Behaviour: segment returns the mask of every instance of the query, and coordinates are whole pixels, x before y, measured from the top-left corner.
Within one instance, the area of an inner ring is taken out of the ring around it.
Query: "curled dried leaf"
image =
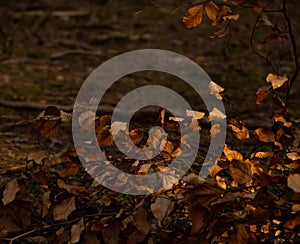
[[[285,75],[278,75],[271,73],[266,77],[266,81],[269,83],[271,83],[273,89],[276,89],[281,87],[288,81],[288,77],[284,74]]]
[[[184,16],[182,21],[184,24],[186,28],[191,28],[195,27],[201,23],[203,18],[203,5],[198,5],[189,9],[187,13]]]
[[[260,87],[256,93],[256,98],[257,96],[256,103],[257,104],[261,104],[264,99],[269,96],[272,90],[272,88],[270,87],[261,87],[261,89]]]

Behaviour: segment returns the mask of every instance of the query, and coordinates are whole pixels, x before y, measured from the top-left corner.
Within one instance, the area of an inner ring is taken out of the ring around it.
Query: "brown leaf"
[[[154,202],[154,203],[151,204],[151,210],[155,218],[160,222],[173,211],[174,207],[174,203],[172,200],[165,197],[157,197]]]
[[[57,107],[53,106],[48,106],[41,114],[37,116],[35,123],[29,128],[28,134],[31,138],[32,137],[37,134],[39,134],[44,138],[51,138],[57,136],[60,126],[62,119],[60,116],[60,111]]]
[[[44,191],[42,198],[42,218],[43,218],[48,214],[50,206],[51,206],[50,195],[51,191]]]
[[[207,16],[211,21],[212,19],[212,25],[216,25],[217,23],[217,17],[219,9],[219,7],[212,1],[210,1],[205,7],[205,9]]]
[[[229,166],[230,171],[233,178],[235,180],[239,183],[241,184],[245,184],[251,181],[252,179],[252,174],[251,165],[248,163],[244,161],[238,160],[232,160]]]
[[[222,38],[226,36],[229,32],[229,29],[227,24],[226,26],[225,26],[221,29],[213,33],[209,36],[210,39],[217,38]]]
[[[272,90],[271,87],[262,87],[258,89],[256,93],[256,104],[261,104],[264,99],[269,96]]]
[[[69,184],[67,184],[63,181],[58,179],[57,182],[57,184],[59,188],[67,190],[68,192],[75,195],[79,195],[79,194],[87,191],[86,187],[82,186],[78,186]]]
[[[274,121],[277,122],[282,122],[284,126],[289,127],[293,126],[292,125],[292,122],[286,120],[286,119],[282,114],[276,113],[273,118]]]
[[[261,159],[266,158],[270,158],[274,156],[274,152],[256,152],[252,154],[251,153],[251,158],[259,158]]]
[[[292,174],[288,176],[287,181],[287,186],[293,190],[294,192],[299,193],[300,193],[300,174]]]
[[[288,35],[285,33],[270,33],[261,40],[260,43],[262,45],[266,44],[272,41],[283,40],[281,41],[286,40],[287,42],[288,38]]]
[[[67,243],[76,243],[80,241],[81,233],[85,228],[84,223],[84,221],[82,217],[78,222],[72,225],[71,230],[71,238],[69,242]]]
[[[3,193],[2,204],[3,202],[4,206],[10,203],[15,200],[16,195],[20,190],[20,188],[17,179],[14,179],[6,183],[4,192]]]
[[[138,244],[138,243],[142,243],[145,238],[145,235],[139,231],[137,230],[133,232],[128,238],[127,243]],[[148,241],[148,243],[152,243],[150,242]]]
[[[11,232],[11,233],[16,232],[22,231],[21,230],[21,229],[15,222],[12,218],[4,216],[0,217],[0,236],[3,232],[3,234]],[[3,238],[5,236],[4,234]]]
[[[111,133],[111,128],[108,124],[101,129],[100,128],[96,130],[96,135],[99,146],[110,146],[113,142],[114,141],[113,137]]]
[[[228,243],[231,244],[241,244],[248,243],[248,234],[246,229],[246,225],[244,224],[239,224],[234,228],[232,236],[231,234],[230,237],[230,239]]]
[[[79,117],[78,118],[78,122],[81,128],[85,130],[92,131],[96,130],[95,129],[95,119],[96,119],[95,115],[96,114],[91,111],[86,111],[82,113],[81,113]]]
[[[203,112],[196,111],[190,110],[186,110],[186,115],[189,117],[191,117],[196,120],[201,119],[205,116],[205,113]]]
[[[78,173],[80,166],[79,164],[71,162],[69,162],[64,168],[59,171],[59,175],[62,177],[64,177],[72,175],[76,175]]]
[[[300,225],[300,217],[296,217],[296,218],[288,220],[284,225],[284,227],[290,229],[294,229],[296,227]]]
[[[76,208],[75,198],[73,197],[63,200],[60,204],[58,204],[54,207],[53,214],[54,220],[67,220],[68,217]]]
[[[147,235],[150,229],[151,223],[151,222],[148,218],[148,214],[147,210],[143,207],[140,207],[135,211],[133,221],[136,227],[139,231],[145,235]]]
[[[135,145],[140,142],[143,138],[144,137],[144,133],[143,129],[137,128],[135,129],[134,129],[129,132],[130,138]]]
[[[192,224],[192,228],[191,232],[192,236],[194,234],[201,233],[204,231],[207,224],[207,219],[208,219],[210,215],[207,210],[207,209],[201,206],[197,205],[192,205],[190,209],[189,210],[189,216],[191,220]]]
[[[203,18],[203,5],[198,5],[189,9],[187,13],[184,16],[182,21],[184,24],[186,28],[191,28],[195,27],[201,23]]]
[[[288,77],[285,74],[280,76],[281,75],[278,75],[270,73],[270,74],[267,75],[266,80],[266,81],[272,85],[273,89],[276,89],[281,87],[288,81]]]
[[[223,20],[237,20],[239,18],[239,14],[235,14],[233,15],[229,15],[223,16]]]
[[[30,152],[27,157],[26,161],[28,162],[32,161],[37,164],[39,165],[43,165],[44,164],[44,160],[47,159],[48,159],[48,153],[44,150],[35,150],[31,152]]]
[[[209,206],[212,202],[216,201],[224,192],[224,190],[218,187],[216,182],[215,181],[211,182],[207,181],[202,181],[202,183],[191,189],[186,190],[183,194],[183,195],[187,200],[196,204],[199,204],[205,207]]]
[[[223,151],[226,157],[229,161],[236,160],[243,160],[243,158],[242,154],[235,150],[231,150],[227,145],[226,143],[224,146],[224,147]]]

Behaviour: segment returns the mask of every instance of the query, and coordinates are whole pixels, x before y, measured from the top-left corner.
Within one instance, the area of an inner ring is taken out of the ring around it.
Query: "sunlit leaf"
[[[212,25],[216,25],[217,23],[217,17],[219,9],[219,7],[212,1],[210,1],[207,5],[206,3],[205,9],[207,16],[211,21],[212,19]]]
[[[184,16],[182,21],[184,24],[186,28],[191,28],[195,27],[201,23],[203,18],[203,5],[198,5],[189,9],[187,13]]]
[[[280,76],[281,75],[278,75],[270,73],[266,78],[266,81],[272,85],[273,89],[276,89],[281,87],[288,81],[288,77],[285,74]]]
[[[210,93],[211,94],[215,95],[217,99],[222,100],[222,96],[220,94],[223,90],[224,92],[224,88],[215,83],[216,82],[210,81],[209,85],[209,89]]]
[[[295,192],[300,193],[300,174],[292,174],[288,176],[287,181],[287,186],[293,190]]]

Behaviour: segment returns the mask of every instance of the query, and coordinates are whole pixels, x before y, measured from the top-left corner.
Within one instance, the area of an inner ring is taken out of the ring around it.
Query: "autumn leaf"
[[[249,132],[245,125],[240,121],[235,119],[231,119],[229,124],[228,125],[229,129],[230,127],[235,137],[240,140],[249,138]]]
[[[246,226],[245,224],[237,224],[234,229],[232,234],[230,235],[230,239],[228,243],[231,244],[241,244],[248,243],[248,235],[247,231]]]
[[[239,14],[235,14],[233,15],[227,15],[223,17],[223,20],[237,20],[239,18]]]
[[[294,192],[299,193],[300,193],[300,174],[292,174],[288,176],[287,181],[287,186],[293,190]]]
[[[210,121],[215,120],[217,121],[225,119],[227,116],[218,109],[216,108],[212,108],[214,109],[210,112],[209,113],[208,120]]]
[[[274,122],[279,122],[283,123],[283,125],[287,127],[291,127],[292,126],[292,122],[286,120],[284,116],[282,114],[276,113],[273,118]]]
[[[265,98],[269,96],[272,90],[271,87],[262,87],[258,89],[256,93],[256,103],[257,105],[262,103],[262,102]]]
[[[212,25],[216,25],[217,23],[217,17],[219,9],[219,7],[212,1],[210,1],[205,7],[205,9],[207,16],[211,21],[212,19]]]
[[[228,146],[229,145],[225,144],[224,147],[223,151],[226,157],[229,161],[231,161],[235,159],[236,160],[243,160],[243,157],[241,153],[235,150],[231,150]]]
[[[252,174],[251,165],[248,163],[244,161],[238,160],[232,160],[229,166],[230,171],[233,178],[235,180],[239,183],[241,184],[245,184],[252,180]]]
[[[266,81],[269,83],[271,83],[273,89],[276,89],[281,87],[288,81],[288,77],[284,74],[285,75],[278,75],[271,73],[266,77]]]
[[[209,86],[209,88],[210,94],[215,95],[216,98],[220,100],[222,100],[222,96],[220,94],[223,90],[224,92],[224,88],[215,83],[216,82],[210,81]]]
[[[17,179],[14,179],[6,183],[4,192],[3,193],[2,204],[3,202],[4,206],[10,203],[15,200],[16,195],[20,190],[20,188]]]
[[[202,119],[205,115],[205,113],[203,112],[196,111],[190,110],[186,110],[186,115],[189,117],[191,117],[196,120]]]
[[[151,210],[155,218],[160,222],[173,211],[174,207],[174,203],[172,200],[165,197],[157,197],[154,202],[154,203],[151,204]]]
[[[85,229],[84,225],[84,221],[82,217],[78,222],[72,225],[71,230],[71,238],[69,242],[67,242],[72,244],[74,243],[78,243],[80,240],[81,232]]]
[[[229,29],[227,24],[226,26],[225,26],[219,30],[213,33],[209,36],[210,39],[217,38],[222,38],[226,36],[229,32]]]
[[[283,227],[286,228],[290,229],[294,229],[298,226],[300,225],[300,217],[296,217],[296,218],[291,219],[286,222],[285,223]]]
[[[148,211],[143,207],[139,207],[134,214],[134,218],[133,220],[136,227],[140,232],[146,235],[147,235],[150,229],[151,222],[148,218]]]
[[[195,27],[201,23],[203,18],[203,5],[196,5],[198,6],[191,7],[188,11],[184,16],[182,21],[184,24],[186,28],[191,28]]]
[[[54,220],[66,220],[68,217],[76,208],[75,198],[73,197],[63,200],[60,204],[58,204],[56,205],[53,210],[53,214]]]
[[[203,232],[205,230],[206,222],[210,215],[207,210],[207,209],[201,206],[197,205],[192,205],[190,209],[189,210],[189,216],[191,220],[192,224],[192,228],[191,233],[192,235],[195,234]]]
[[[42,200],[42,218],[43,218],[48,214],[50,206],[51,206],[50,195],[51,191],[46,191],[43,193]]]
[[[275,142],[275,137],[274,133],[270,131],[266,131],[266,130],[262,128],[259,128],[254,131],[255,135],[257,135],[259,141],[268,143],[271,142]]]

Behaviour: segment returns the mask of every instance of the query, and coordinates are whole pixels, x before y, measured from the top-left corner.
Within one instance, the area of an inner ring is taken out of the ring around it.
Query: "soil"
[[[148,1],[90,0],[84,1],[75,0],[55,1],[50,0],[36,1],[21,1],[13,0],[0,4],[0,24],[3,34],[1,38],[3,51],[0,66],[0,98],[10,101],[19,101],[26,105],[32,102],[47,106],[52,104],[72,106],[78,91],[87,76],[102,63],[117,55],[134,50],[151,48],[169,50],[183,55],[198,63],[209,75],[213,81],[225,88],[226,99],[224,101],[228,118],[237,117],[248,123],[253,127],[258,126],[263,122],[268,125],[272,124],[272,117],[277,109],[268,98],[262,105],[255,105],[255,93],[259,87],[266,86],[265,76],[272,71],[266,62],[253,53],[249,41],[256,14],[248,9],[239,10],[240,19],[232,24],[231,39],[209,39],[209,35],[216,30],[207,19],[198,27],[193,29],[185,29],[181,20],[187,8],[180,8],[171,15],[173,8],[179,5],[181,1],[163,1],[166,8],[154,6]],[[16,109],[0,106],[1,121],[0,126],[0,169],[25,163],[27,154],[34,149],[48,148],[54,158],[73,145],[70,124],[64,125],[57,139],[40,141],[36,138],[27,138],[27,132],[32,120],[41,112],[29,108]],[[194,110],[203,110],[203,104],[197,94],[183,82],[171,76],[157,72],[140,72],[122,78],[111,87],[100,103],[104,105],[115,106],[121,97],[134,88],[144,85],[157,84],[166,86],[178,92],[188,100]],[[255,47],[272,51],[272,62],[277,63],[281,60],[279,71],[290,76],[294,70],[293,57],[289,43],[282,45],[277,42],[262,47],[255,42]],[[300,5],[298,1],[289,1],[289,12],[299,45],[300,28],[298,24]],[[299,103],[298,93],[300,81],[298,77],[292,89],[289,108],[295,118],[300,116],[297,107]],[[255,40],[260,40],[269,31],[261,27],[256,33]],[[238,149],[252,145],[254,141],[250,140],[243,145],[235,144]],[[271,18],[281,24],[282,18],[276,15]],[[142,118],[138,123],[144,123]],[[207,140],[201,142],[206,144]]]

